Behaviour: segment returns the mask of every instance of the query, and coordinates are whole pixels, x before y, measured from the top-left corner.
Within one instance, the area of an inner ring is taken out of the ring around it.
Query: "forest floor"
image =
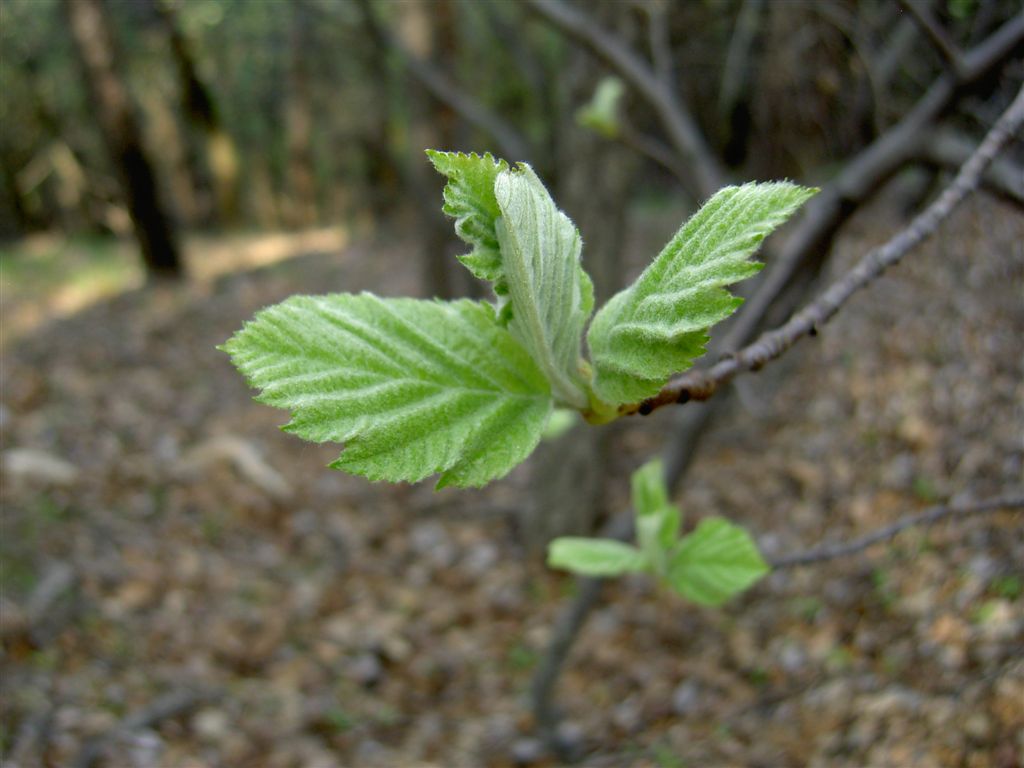
[[[0,374],[3,486],[0,742],[6,766],[269,767],[554,765],[537,751],[524,701],[527,683],[574,582],[522,548],[512,519],[531,491],[529,463],[482,492],[371,484],[324,468],[338,448],[301,443],[276,429],[285,415],[258,404],[217,346],[260,307],[294,293],[369,289],[388,296],[416,293],[416,275],[401,247],[356,244],[189,286],[134,289],[28,331],[5,346]],[[560,730],[591,766],[956,766],[1006,768],[1022,765],[1024,735],[1024,518],[1006,511],[910,531],[856,556],[772,575],[740,599],[717,611],[692,606],[641,577],[612,583],[572,653],[558,694],[566,718]],[[937,501],[987,497],[1022,487],[1024,216],[982,195],[968,202],[929,243],[851,303],[830,326],[742,385],[730,413],[708,436],[678,498],[689,524],[710,513],[747,525],[771,555],[850,538]],[[625,425],[608,474],[608,499],[624,504],[627,475],[664,442],[672,418],[660,412]],[[900,225],[882,202],[846,225],[830,269],[842,269]]]

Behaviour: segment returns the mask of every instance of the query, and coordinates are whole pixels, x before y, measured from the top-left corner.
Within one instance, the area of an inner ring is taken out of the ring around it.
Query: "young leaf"
[[[253,386],[263,390],[257,400],[292,412],[292,421],[284,428],[308,440],[344,442],[345,450],[331,466],[375,480],[416,482],[433,473],[442,473],[437,485],[480,486],[503,475],[526,458],[537,444],[552,406],[549,385],[527,353],[508,331],[496,324],[492,306],[465,300],[449,303],[408,299],[384,299],[365,293],[316,297],[298,296],[262,311],[222,347]]]
[[[576,121],[581,125],[595,131],[606,138],[613,139],[617,137],[621,129],[619,114],[619,107],[625,91],[625,86],[621,79],[613,76],[607,76],[598,83],[591,101],[576,111]]]
[[[495,225],[495,221],[501,214],[495,197],[494,186],[497,175],[509,166],[504,160],[496,160],[488,153],[481,157],[475,154],[468,154],[427,150],[426,154],[438,172],[449,179],[443,191],[444,204],[442,210],[455,219],[455,230],[460,239],[473,247],[472,252],[458,257],[476,277],[494,283],[495,292],[499,295],[507,294]]]
[[[560,408],[553,410],[542,433],[542,439],[551,441],[557,439],[568,432],[580,422],[579,412],[575,410]]]
[[[677,506],[671,504],[665,483],[663,465],[659,458],[649,462],[633,473],[631,480],[632,490],[632,502],[636,516],[637,537],[642,549],[655,562],[663,562],[664,555],[676,545],[681,521],[681,513]]]
[[[615,540],[568,537],[554,539],[549,545],[548,556],[548,566],[571,571],[584,576],[614,576],[629,572],[646,570],[648,563],[646,558],[637,548]]]
[[[718,516],[701,520],[694,532],[682,538],[671,559],[668,580],[674,589],[689,600],[705,605],[716,606],[749,587],[770,571],[753,541],[745,530]]]
[[[817,191],[783,182],[726,187],[714,195],[677,233],[634,284],[612,298],[595,316],[587,336],[596,375],[593,389],[602,400],[614,404],[635,402],[656,394],[672,374],[685,370],[705,351],[708,329],[731,314],[742,301],[728,292],[724,287],[755,274],[763,265],[747,260],[762,240]]]
[[[516,169],[500,171],[495,182],[495,196],[503,217],[497,221],[497,231],[505,277],[508,283],[512,309],[511,330],[520,340],[551,382],[553,396],[561,404],[580,409],[587,407],[588,402],[579,371],[583,328],[593,308],[593,286],[580,264],[581,240],[578,232],[567,216],[558,210],[544,186],[528,165],[520,164]]]

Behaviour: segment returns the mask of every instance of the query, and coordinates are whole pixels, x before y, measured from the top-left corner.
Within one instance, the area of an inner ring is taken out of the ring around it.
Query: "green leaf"
[[[584,576],[615,576],[625,573],[645,570],[648,564],[644,554],[634,547],[615,540],[568,537],[560,537],[550,542],[548,553],[548,566],[571,571]]]
[[[579,412],[574,410],[560,408],[553,410],[543,431],[542,436],[542,440],[555,440],[568,432],[580,422]]]
[[[787,219],[816,191],[785,182],[726,187],[714,195],[695,215],[688,220],[633,285],[616,295],[596,314],[587,336],[596,375],[593,389],[601,399],[613,404],[636,402],[656,394],[671,375],[687,369],[705,350],[709,328],[729,316],[743,300],[730,294],[724,287],[755,274],[763,265],[747,260],[764,238]]]
[[[474,247],[470,253],[457,257],[478,278],[492,282],[497,296],[507,295],[507,289],[495,225],[496,220],[501,214],[495,197],[494,186],[498,174],[509,167],[505,160],[495,160],[489,153],[483,155],[427,150],[426,154],[438,172],[449,179],[443,191],[444,204],[442,210],[455,219],[455,230],[460,239]]]
[[[448,303],[407,299],[384,299],[365,293],[316,297],[298,296],[262,311],[223,346],[252,385],[262,390],[257,400],[292,412],[292,420],[284,429],[314,442],[345,442],[345,450],[331,466],[375,480],[416,482],[434,473],[442,473],[437,485],[480,486],[503,475],[526,458],[538,443],[552,405],[548,383],[519,342],[496,322],[491,305],[465,301]]]
[[[671,504],[665,482],[663,464],[659,458],[649,462],[633,473],[631,480],[632,490],[632,502],[636,516],[637,537],[642,549],[654,563],[664,564],[668,552],[676,545],[681,521],[681,513],[678,507]]]
[[[648,462],[633,473],[631,479],[632,502],[637,515],[644,516],[657,514],[666,507],[671,506],[664,477],[663,462],[659,459],[655,459]]]
[[[580,264],[581,238],[571,220],[557,208],[544,186],[527,164],[520,164],[514,169],[500,171],[495,182],[495,196],[503,217],[497,221],[498,239],[512,306],[512,318],[509,327],[530,353],[551,383],[553,395],[559,404],[579,409],[587,408],[588,400],[580,373],[582,332],[593,306],[593,286]]]
[[[754,541],[745,530],[719,517],[710,517],[701,521],[695,531],[682,539],[672,556],[669,568],[669,582],[676,591],[693,602],[713,606],[719,605],[752,585],[769,572],[769,568],[761,556]]]
[[[620,131],[619,114],[619,105],[626,88],[621,79],[613,76],[604,77],[598,84],[591,101],[576,112],[576,119],[579,124],[590,129],[607,138],[612,139],[617,137]]]

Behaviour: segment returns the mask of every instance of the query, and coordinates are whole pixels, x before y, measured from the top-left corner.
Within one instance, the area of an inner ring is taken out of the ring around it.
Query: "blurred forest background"
[[[543,567],[543,544],[555,534],[596,532],[628,506],[628,473],[660,450],[688,522],[719,513],[748,525],[769,554],[855,536],[929,504],[1022,490],[1024,155],[1019,141],[993,164],[981,188],[926,246],[856,300],[815,340],[713,402],[562,435],[507,479],[479,492],[370,484],[325,469],[338,447],[305,445],[275,430],[283,416],[256,404],[217,346],[258,309],[294,293],[372,290],[382,295],[484,296],[465,269],[425,148],[477,151],[531,164],[581,231],[599,302],[636,275],[699,202],[730,181],[789,178],[824,190],[799,220],[770,241],[746,308],[712,345],[712,360],[776,324],[935,197],[1024,82],[1024,15],[1017,0],[138,0],[0,0],[0,433],[2,465],[0,754],[6,766],[558,765],[892,765],[1021,766],[1024,752],[1024,534],[1019,513],[1004,512],[915,531],[848,560],[781,572],[719,612],[687,606],[643,579],[625,579],[603,595]],[[563,670],[550,649],[563,606],[591,616]]]

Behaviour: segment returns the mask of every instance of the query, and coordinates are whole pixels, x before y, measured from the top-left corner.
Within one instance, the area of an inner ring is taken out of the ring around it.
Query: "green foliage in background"
[[[415,482],[437,473],[439,486],[477,487],[506,474],[530,454],[541,438],[554,408],[574,410],[596,424],[617,418],[621,406],[650,396],[703,353],[709,327],[728,316],[739,303],[724,287],[755,273],[760,266],[747,260],[763,238],[791,215],[814,191],[787,183],[753,184],[723,189],[687,222],[636,282],[599,310],[586,335],[592,358],[584,356],[583,335],[594,308],[592,283],[581,265],[582,237],[527,164],[513,166],[489,156],[429,152],[433,166],[447,178],[443,210],[455,219],[456,232],[473,250],[460,258],[475,276],[492,283],[497,302],[445,302],[379,298],[370,294],[293,298],[259,313],[223,347],[265,402],[293,413],[286,429],[312,441],[344,443],[346,448],[332,466],[370,479]],[[684,547],[672,562],[657,559],[676,533],[666,529],[655,536],[664,546],[656,549],[640,524],[644,568],[657,566],[659,574],[687,569],[686,583],[697,584],[710,564],[699,560],[714,546],[734,544],[720,526],[697,531],[709,541],[694,554]],[[606,542],[601,553],[581,553],[575,562],[604,563],[591,567],[634,569],[642,562]],[[712,590],[687,595],[705,601],[713,599]]]

